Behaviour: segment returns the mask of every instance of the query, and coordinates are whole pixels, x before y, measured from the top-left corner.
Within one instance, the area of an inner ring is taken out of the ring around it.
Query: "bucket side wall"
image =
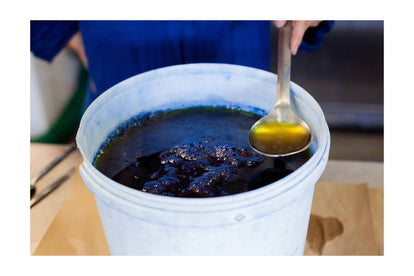
[[[310,208],[313,193],[313,189],[309,189],[303,196],[281,210],[245,223],[240,216],[241,221],[232,224],[210,227],[185,227],[157,224],[136,218],[132,218],[116,209],[108,207],[105,203],[97,199],[97,204],[102,220],[111,255],[159,255],[187,255],[204,256],[209,255],[213,256],[230,255],[303,255],[308,227]],[[200,218],[194,217],[194,219],[202,219],[202,215]]]

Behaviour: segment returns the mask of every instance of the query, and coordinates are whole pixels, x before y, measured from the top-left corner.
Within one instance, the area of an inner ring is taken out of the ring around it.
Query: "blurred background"
[[[331,146],[330,159],[344,160],[383,161],[384,148],[383,129],[384,92],[383,88],[384,54],[383,21],[335,21],[333,29],[325,36],[322,48],[313,52],[300,52],[292,58],[291,80],[305,89],[318,101],[324,112],[331,131]],[[83,100],[86,93],[87,75],[74,53],[65,48],[50,64],[35,57],[31,53],[31,119],[31,142],[64,143],[73,141],[75,132],[81,116]],[[271,72],[277,73],[277,29],[272,26],[270,31],[272,47]]]

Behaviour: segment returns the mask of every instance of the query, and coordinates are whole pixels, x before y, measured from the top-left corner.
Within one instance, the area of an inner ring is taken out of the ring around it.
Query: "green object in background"
[[[82,66],[79,74],[77,91],[76,89],[74,95],[63,110],[61,114],[56,121],[50,128],[48,132],[41,136],[37,138],[31,140],[31,142],[40,143],[66,143],[74,134],[79,125],[80,120],[82,115],[82,111],[86,94],[87,86],[88,75],[86,69]]]

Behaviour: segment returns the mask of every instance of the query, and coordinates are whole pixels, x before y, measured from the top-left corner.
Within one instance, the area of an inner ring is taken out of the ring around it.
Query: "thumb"
[[[283,27],[286,23],[288,21],[284,20],[275,20],[277,21],[273,21],[274,25],[278,28],[279,28]]]

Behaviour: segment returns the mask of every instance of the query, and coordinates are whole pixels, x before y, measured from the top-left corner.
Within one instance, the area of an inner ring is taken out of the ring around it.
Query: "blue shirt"
[[[61,49],[65,47],[70,38],[80,29],[82,35],[89,66],[88,73],[96,88],[97,93],[88,93],[86,105],[90,104],[97,96],[112,86],[127,78],[145,71],[176,64],[204,62],[238,64],[270,71],[270,21],[264,21],[31,21],[31,51],[40,58],[51,61]],[[306,50],[313,50],[319,47],[322,43],[324,33],[330,30],[332,23],[325,21],[306,35],[299,49]]]

